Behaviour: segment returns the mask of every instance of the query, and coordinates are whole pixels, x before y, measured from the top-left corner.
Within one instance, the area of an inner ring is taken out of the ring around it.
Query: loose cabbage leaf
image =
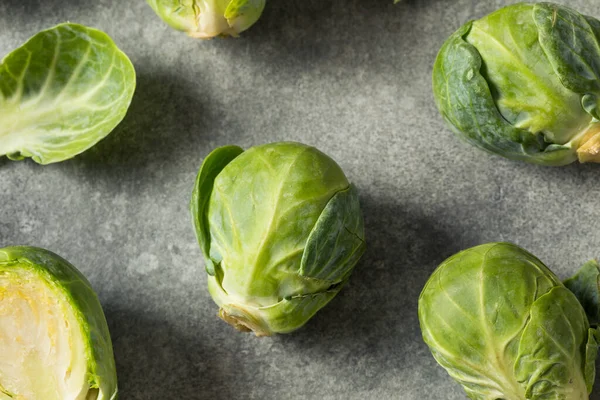
[[[23,45],[6,56],[0,65],[0,156],[5,155],[14,160],[29,157],[41,164],[53,163],[69,159],[91,147],[110,133],[123,119],[130,104],[135,88],[136,79],[133,65],[124,53],[120,51],[110,37],[101,31],[72,23],[66,23],[36,34]]]

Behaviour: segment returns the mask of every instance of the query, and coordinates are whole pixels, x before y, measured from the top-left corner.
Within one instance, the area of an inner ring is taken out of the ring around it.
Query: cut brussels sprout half
[[[509,399],[513,400],[544,399],[587,400],[595,378],[595,366],[599,336],[596,328],[591,325],[578,298],[586,297],[591,303],[599,297],[590,293],[598,290],[597,280],[598,274],[597,264],[586,264],[567,287],[537,258],[517,246],[506,243],[490,243],[462,251],[443,262],[428,280],[419,298],[419,318],[423,337],[438,363],[446,369],[450,376],[460,383],[470,399]],[[580,297],[575,295],[568,288],[579,288]],[[599,308],[590,304],[587,308],[592,313]]]
[[[208,39],[219,36],[237,36],[252,26],[260,17],[266,4],[266,0],[147,0],[148,3],[158,15],[173,28],[185,32],[190,36],[195,38]]]
[[[9,247],[0,250],[0,355],[0,400],[113,400],[117,398],[117,380],[110,335],[102,308],[96,295],[86,278],[65,260],[46,250],[30,247]]]
[[[101,31],[72,23],[66,23],[36,34],[23,45],[6,56],[0,65],[0,154],[16,160],[28,157],[41,164],[53,163],[69,159],[91,147],[110,133],[123,119],[130,104],[135,89],[136,79],[134,68],[127,56],[119,50],[110,37]]]
[[[365,249],[363,221],[356,189],[348,181],[340,167],[329,157],[316,149],[302,144],[285,142],[268,144],[251,148],[245,151],[235,145],[216,149],[206,157],[198,174],[191,205],[196,231],[205,260],[210,294],[220,308],[221,318],[240,330],[253,332],[258,336],[290,332],[302,326],[340,291]]]
[[[519,3],[501,9],[481,19],[466,23],[445,42],[436,59],[433,74],[433,89],[438,108],[445,119],[458,136],[483,149],[512,159],[545,165],[564,165],[578,160],[582,162],[600,162],[600,21],[564,6],[550,3]]]

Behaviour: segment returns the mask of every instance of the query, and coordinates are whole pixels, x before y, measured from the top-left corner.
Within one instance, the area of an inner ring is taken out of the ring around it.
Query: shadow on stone
[[[111,332],[119,381],[119,398],[135,400],[153,400],[176,399],[197,400],[230,399],[238,397],[231,391],[234,387],[227,377],[233,375],[232,366],[226,366],[219,358],[218,352],[211,351],[203,345],[202,338],[196,335],[196,331],[182,332],[169,325],[162,316],[130,311],[108,305],[105,310]]]
[[[354,380],[357,374],[352,374],[354,381],[348,383],[366,391],[377,388],[384,376],[368,376],[368,372],[388,367],[392,370],[407,368],[416,357],[415,352],[429,352],[422,341],[417,314],[417,304],[419,295],[427,279],[440,262],[466,246],[457,237],[437,226],[435,218],[423,216],[417,209],[410,210],[394,204],[381,204],[372,199],[363,200],[368,250],[354,272],[349,283],[331,303],[317,314],[304,328],[293,335],[277,338],[292,348],[297,347],[312,357],[323,357],[322,354],[332,354],[331,359],[346,359],[348,366],[359,365],[365,372],[364,379]]]

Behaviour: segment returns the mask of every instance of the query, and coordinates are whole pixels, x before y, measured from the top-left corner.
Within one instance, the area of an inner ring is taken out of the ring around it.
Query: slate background
[[[545,261],[559,276],[566,277],[585,261],[600,254],[599,166],[579,165],[551,169],[513,162],[469,148],[450,133],[439,117],[432,98],[430,78],[433,60],[443,41],[463,23],[514,1],[408,0],[394,6],[391,0],[270,0],[261,21],[238,40],[196,41],[168,28],[143,1],[5,0],[0,2],[0,54],[4,55],[40,30],[68,20],[104,29],[132,59],[138,72],[138,88],[127,117],[112,134],[89,151],[69,161],[48,166],[0,159],[0,246],[26,244],[49,248],[73,262],[90,280],[102,301],[112,334],[122,399],[465,399],[462,390],[438,367],[421,339],[417,316],[417,298],[428,276],[442,260],[461,249],[488,241],[509,240],[525,247]],[[315,145],[336,159],[361,192],[369,248],[347,287],[303,329],[292,335],[260,339],[234,331],[215,317],[216,310],[205,288],[206,278],[187,207],[195,176],[203,157],[216,146],[233,143],[246,147],[277,140],[295,140]],[[579,11],[600,17],[594,0],[569,1]]]

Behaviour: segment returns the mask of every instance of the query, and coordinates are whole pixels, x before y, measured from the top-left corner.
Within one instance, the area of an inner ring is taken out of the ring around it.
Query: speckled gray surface
[[[112,332],[122,399],[465,399],[463,392],[435,362],[421,339],[416,310],[418,295],[429,274],[443,259],[461,249],[487,241],[510,240],[532,251],[563,278],[590,257],[600,256],[599,166],[589,165],[551,169],[512,162],[467,147],[446,129],[433,104],[430,80],[432,62],[441,43],[462,23],[513,1],[435,0],[407,0],[395,6],[388,0],[271,0],[260,22],[239,40],[196,41],[166,27],[143,1],[7,0],[0,1],[0,54],[5,54],[39,30],[67,20],[100,28],[108,32],[136,64],[139,85],[127,118],[112,134],[93,149],[69,161],[48,166],[0,159],[0,246],[22,244],[42,246],[63,255],[85,273],[99,294]],[[205,288],[206,281],[187,206],[195,176],[203,157],[216,146],[231,143],[247,146],[276,140],[296,140],[315,145],[335,158],[361,191],[369,248],[347,287],[303,329],[292,335],[261,339],[237,333],[216,318],[216,310]],[[600,16],[594,0],[573,0],[568,3],[586,14]]]

